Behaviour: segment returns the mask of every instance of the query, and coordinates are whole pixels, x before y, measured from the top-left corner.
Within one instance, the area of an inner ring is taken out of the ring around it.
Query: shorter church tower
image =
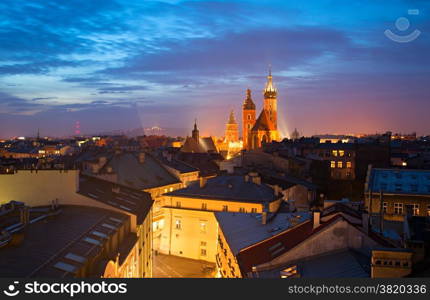
[[[232,142],[238,142],[239,140],[239,134],[238,125],[235,119],[233,109],[230,113],[229,119],[226,125],[225,138],[225,140],[227,143]]]
[[[197,120],[195,120],[194,128],[192,132],[192,137],[198,144],[199,142],[199,130],[197,128]]]
[[[251,90],[247,88],[246,94],[246,98],[243,104],[242,109],[242,128],[243,144],[243,148],[247,150],[251,149],[250,134],[251,130],[254,126],[256,121],[256,107],[252,99],[251,94]]]

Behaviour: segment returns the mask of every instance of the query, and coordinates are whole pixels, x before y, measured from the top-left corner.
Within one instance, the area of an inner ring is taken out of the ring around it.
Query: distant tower
[[[254,125],[255,125],[256,117],[256,107],[252,99],[251,94],[251,90],[247,88],[246,97],[246,98],[243,104],[242,109],[242,127],[243,145],[244,149],[250,150],[250,132]]]
[[[80,121],[76,121],[75,123],[74,130],[75,135],[79,135],[81,134],[81,130]]]
[[[226,143],[227,142],[238,142],[239,140],[239,134],[238,125],[235,119],[233,109],[230,113],[229,119],[226,125],[225,136]]]
[[[300,134],[297,130],[296,128],[295,128],[291,135],[291,139],[294,140],[296,140],[300,138]]]
[[[269,120],[273,125],[275,130],[277,130],[277,90],[273,83],[272,73],[271,72],[271,66],[269,69],[269,75],[267,76],[267,80],[264,91],[263,90],[264,100],[264,109],[267,113]]]
[[[197,128],[197,120],[195,120],[194,128],[192,132],[192,138],[197,142],[199,142],[199,130]]]

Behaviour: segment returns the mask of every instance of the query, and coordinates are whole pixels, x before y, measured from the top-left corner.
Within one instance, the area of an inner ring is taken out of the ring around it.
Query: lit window
[[[352,168],[352,164],[349,160],[347,163],[346,161],[346,167],[348,168]]]
[[[413,204],[413,214],[414,216],[418,216],[419,214],[419,204]]]
[[[333,150],[332,153],[332,155],[336,157],[337,155],[338,157],[338,151],[337,150]]]
[[[171,193],[173,191],[173,187],[170,187],[169,191],[170,190]]]
[[[207,223],[205,221],[201,221],[200,224],[200,230],[202,233],[206,233],[207,227]]]
[[[340,150],[338,151],[339,155],[340,156],[344,156],[345,153],[344,150]]]
[[[228,210],[228,206],[227,205],[223,205],[223,211],[227,212]]]
[[[175,222],[175,228],[179,230],[183,229],[182,228],[181,220],[180,219],[176,219]]]
[[[207,210],[207,203],[202,203],[202,210]]]
[[[176,207],[180,208],[181,206],[181,202],[179,201],[176,202]]]
[[[394,203],[394,213],[397,215],[402,215],[403,213],[403,203]]]
[[[386,213],[387,213],[388,203],[387,202],[383,202],[383,212]]]
[[[343,162],[342,161],[338,161],[337,163],[337,167],[339,168],[343,168]]]
[[[427,208],[427,216],[430,216],[430,205],[428,205]]]
[[[168,189],[166,187],[164,190],[164,193],[167,193]]]
[[[335,161],[331,161],[331,168],[335,168],[336,166],[336,162]]]

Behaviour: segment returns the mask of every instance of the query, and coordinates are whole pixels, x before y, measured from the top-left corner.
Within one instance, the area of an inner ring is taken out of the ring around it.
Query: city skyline
[[[296,128],[304,135],[334,133],[415,132],[419,135],[429,134],[430,122],[426,116],[430,106],[427,100],[429,71],[424,68],[429,62],[430,42],[427,34],[430,24],[427,17],[429,3],[403,0],[392,1],[388,7],[383,1],[370,1],[342,6],[339,1],[316,1],[311,4],[295,4],[283,1],[101,1],[61,3],[31,0],[23,4],[4,0],[0,6],[3,15],[0,30],[0,137],[35,135],[39,127],[43,135],[56,136],[73,135],[74,125],[79,120],[82,134],[156,126],[172,128],[191,128],[196,117],[202,134],[221,136],[230,112],[233,108],[238,119],[247,88],[252,90],[257,109],[261,109],[265,77],[271,64],[275,84],[278,89],[279,127],[284,138]],[[383,34],[387,28],[398,34],[410,34],[415,28],[423,32],[417,39],[408,43],[397,43]],[[400,17],[407,17],[411,27],[403,32],[397,30],[395,22]],[[410,9],[418,10],[418,14],[407,14]]]

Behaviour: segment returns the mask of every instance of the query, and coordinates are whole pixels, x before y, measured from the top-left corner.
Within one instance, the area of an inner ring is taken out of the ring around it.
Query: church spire
[[[252,99],[251,94],[251,90],[248,88],[246,92],[246,96],[245,100],[243,104],[243,109],[246,110],[255,110],[255,105]]]
[[[195,119],[194,128],[192,132],[192,138],[198,142],[199,142],[199,131],[197,127],[197,119]]]
[[[271,70],[271,65],[269,65],[269,73],[267,77],[267,80],[264,91],[264,97],[267,98],[276,98],[277,94],[277,90],[273,83],[272,71]]]
[[[237,124],[236,120],[235,119],[234,112],[235,111],[231,110],[228,122],[228,124]]]

